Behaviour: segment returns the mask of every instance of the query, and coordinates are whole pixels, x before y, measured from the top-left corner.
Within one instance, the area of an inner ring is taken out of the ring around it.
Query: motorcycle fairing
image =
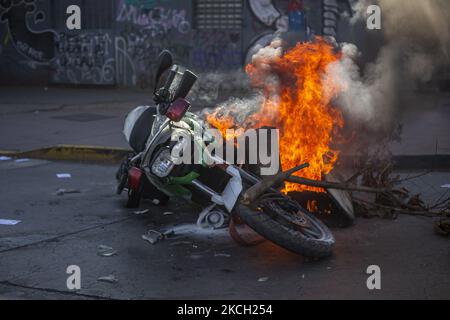
[[[155,106],[140,106],[131,111],[127,116],[125,121],[124,128],[123,132],[129,144],[133,149],[134,151],[138,153],[143,151],[150,136],[152,127],[157,110]]]

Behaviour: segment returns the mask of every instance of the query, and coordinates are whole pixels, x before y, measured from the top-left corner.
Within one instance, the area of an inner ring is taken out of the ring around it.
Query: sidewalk
[[[37,110],[44,111],[49,111],[79,106],[102,105],[106,106],[111,103],[116,103],[139,102],[144,103],[152,100],[151,91],[147,91],[128,89],[75,88],[43,87],[30,87],[0,87],[0,115],[33,112]]]
[[[127,113],[138,105],[147,104],[151,101],[151,94],[148,92],[128,90],[104,89],[45,88],[41,87],[1,87],[0,92],[0,150],[9,150],[22,151],[62,144],[68,144],[119,147],[128,147],[122,135],[123,121]]]
[[[151,103],[151,93],[145,91],[114,89],[54,88],[32,87],[1,87],[0,92],[0,150],[10,150],[23,151],[62,144],[70,144],[129,148],[122,134],[123,122],[126,114],[136,106]],[[402,142],[392,144],[393,154],[399,156],[450,155],[450,94],[435,93],[422,96],[423,102],[420,108],[410,111],[402,120],[404,125],[403,130]]]

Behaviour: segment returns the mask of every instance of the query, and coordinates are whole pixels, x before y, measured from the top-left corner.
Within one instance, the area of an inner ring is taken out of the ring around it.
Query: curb
[[[132,152],[131,150],[120,148],[77,145],[58,145],[55,146],[38,149],[27,151],[14,151],[0,150],[0,156],[6,156],[14,158],[30,158],[55,161],[70,161],[109,164],[116,164],[122,161],[125,156]]]
[[[0,156],[6,156],[14,158],[31,158],[55,161],[70,161],[107,164],[116,164],[121,162],[123,158],[134,151],[129,149],[110,147],[91,146],[79,145],[59,145],[55,146],[21,152],[19,151],[0,150]],[[446,171],[450,170],[450,155],[398,155],[393,157],[394,167],[398,170],[442,170]],[[353,158],[345,155],[342,159],[345,167],[345,163],[352,163]]]

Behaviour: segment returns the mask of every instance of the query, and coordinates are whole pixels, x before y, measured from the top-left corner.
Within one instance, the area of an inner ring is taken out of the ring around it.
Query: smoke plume
[[[403,98],[414,95],[417,88],[433,79],[442,68],[449,65],[450,59],[450,6],[447,0],[379,0],[378,4],[381,9],[382,28],[379,32],[383,33],[385,44],[380,50],[377,59],[366,67],[362,72],[354,62],[359,53],[357,47],[351,44],[342,44],[343,59],[335,65],[330,66],[329,74],[342,79],[349,85],[338,99],[338,103],[351,118],[372,124],[376,129],[392,127],[400,112],[406,111],[402,104]],[[359,21],[365,24],[367,16],[366,10],[368,6],[374,4],[374,0],[359,0],[353,5],[356,13],[350,22],[354,24]]]
[[[219,103],[214,109],[207,109],[203,110],[203,115],[213,114],[221,118],[230,118],[234,119],[236,125],[241,126],[247,121],[252,114],[259,112],[262,107],[265,100],[270,99],[276,102],[279,91],[279,78],[271,68],[271,62],[275,59],[281,57],[283,53],[282,41],[276,37],[268,46],[260,48],[252,58],[252,63],[255,67],[256,74],[249,84],[249,77],[247,76],[245,81],[239,83],[244,83],[247,89],[246,96],[240,98],[232,97],[223,102]],[[248,122],[246,126],[252,126]]]

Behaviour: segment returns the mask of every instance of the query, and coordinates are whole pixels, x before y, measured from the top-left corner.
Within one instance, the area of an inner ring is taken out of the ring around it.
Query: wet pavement
[[[144,204],[142,209],[150,209],[146,215],[137,215],[133,210],[124,208],[125,196],[115,196],[115,167],[34,160],[22,162],[0,161],[0,219],[12,219],[22,221],[14,226],[0,225],[0,299],[159,299],[163,298],[182,299],[385,299],[446,299],[450,298],[450,240],[434,234],[431,218],[402,216],[395,220],[358,218],[355,225],[346,229],[332,228],[338,242],[333,257],[320,261],[309,261],[267,242],[255,247],[241,247],[229,237],[227,230],[209,231],[196,229],[195,222],[200,208],[180,202],[171,202],[169,206],[155,206],[149,203]],[[440,172],[410,183],[409,187],[430,197],[436,196],[432,189],[444,192],[440,186],[450,182],[450,173]],[[369,291],[366,286],[366,268],[372,264],[381,267],[381,290]],[[66,270],[72,264],[81,268],[81,290],[71,292],[66,285],[67,277]],[[161,231],[175,230],[175,236],[153,245],[141,238],[150,229]],[[116,253],[109,257],[98,255],[100,245],[112,247]],[[97,278],[112,275],[118,280],[114,283],[102,282]],[[59,173],[71,173],[71,178],[57,179]],[[61,195],[57,195],[60,189],[80,192]]]

